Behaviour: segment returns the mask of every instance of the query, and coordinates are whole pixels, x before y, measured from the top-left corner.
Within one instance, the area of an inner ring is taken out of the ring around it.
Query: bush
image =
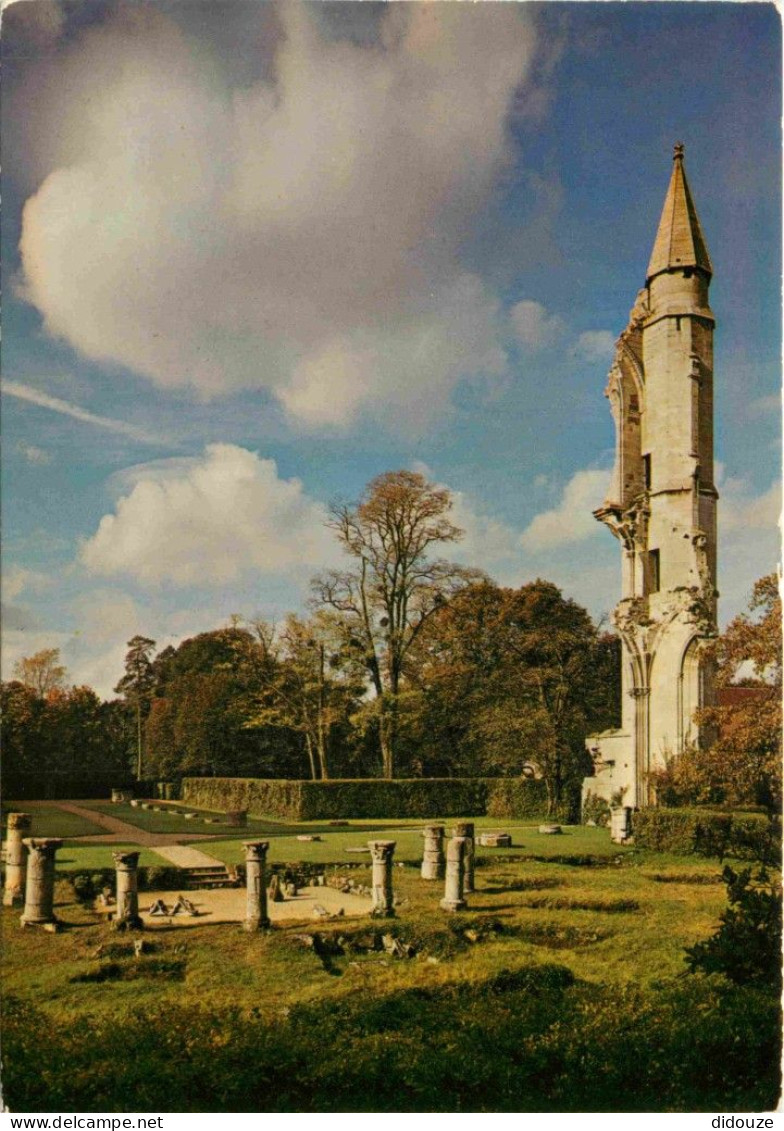
[[[609,826],[611,818],[611,810],[608,801],[590,791],[588,791],[583,802],[581,814],[582,823],[587,824],[590,820],[600,827],[605,827]]]
[[[182,784],[182,799],[192,806],[215,811],[246,808],[255,815],[293,820],[451,817],[489,815],[504,817],[538,816],[544,812],[546,797],[543,782],[526,779],[359,779],[319,781],[231,778],[184,778]]]
[[[92,900],[97,894],[93,884],[91,876],[82,873],[78,873],[69,877],[76,899],[83,903]]]
[[[770,820],[762,814],[751,812],[732,812],[700,809],[681,809],[651,808],[636,812],[634,818],[635,846],[666,852],[681,854],[697,854],[722,859],[726,855],[771,862],[780,856],[780,837],[776,828]]]
[[[753,878],[750,868],[737,873],[727,866],[722,874],[727,887],[729,907],[720,916],[720,927],[712,937],[686,950],[686,958],[691,972],[720,973],[738,985],[755,985],[771,990],[778,999],[782,986],[781,959],[782,929],[782,899],[779,887],[770,883],[766,870],[760,869]]]

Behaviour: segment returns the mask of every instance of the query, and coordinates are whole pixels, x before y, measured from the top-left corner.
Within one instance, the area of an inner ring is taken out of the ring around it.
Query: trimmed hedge
[[[659,851],[686,854],[694,853],[721,859],[726,855],[772,862],[780,857],[781,850],[780,835],[769,819],[763,813],[749,812],[730,812],[722,810],[650,808],[634,812],[633,823],[635,846]]]
[[[501,778],[499,779],[481,779],[488,788],[486,808],[483,813],[474,814],[503,818],[542,817],[546,812],[548,795],[543,781],[525,778]]]
[[[320,781],[231,778],[184,778],[182,782],[182,800],[193,807],[216,811],[245,808],[254,815],[300,821],[325,819],[428,818],[490,815],[510,818],[542,815],[546,805],[546,794],[543,782],[525,779],[355,779]]]

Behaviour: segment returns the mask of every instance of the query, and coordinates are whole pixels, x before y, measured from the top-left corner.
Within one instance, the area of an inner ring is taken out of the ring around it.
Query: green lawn
[[[56,872],[73,872],[85,870],[102,870],[116,867],[112,854],[118,851],[139,850],[139,866],[152,866],[159,865],[170,867],[170,863],[151,849],[129,844],[82,844],[72,841],[66,841],[56,856]]]
[[[387,839],[396,841],[395,860],[407,863],[421,862],[423,842],[421,834],[423,821],[381,825],[371,822],[352,822],[351,829],[320,831],[321,840],[314,842],[300,841],[294,836],[278,831],[279,826],[272,825],[262,834],[270,843],[268,859],[272,862],[290,862],[299,861],[319,863],[359,862],[370,854],[348,852],[350,848],[366,848],[370,839]],[[611,843],[607,830],[580,827],[564,827],[564,834],[553,836],[539,833],[537,826],[506,823],[502,827],[512,835],[513,846],[509,849],[476,848],[477,858],[490,862],[497,858],[513,857],[523,859],[581,858],[587,856],[610,861],[628,854],[634,850]],[[243,858],[243,851],[236,838],[227,839],[222,838],[202,844],[202,849],[226,863],[236,863]],[[314,833],[314,824],[298,826],[303,832]],[[478,818],[477,827],[497,827],[497,822],[489,826]],[[446,820],[447,831],[452,823]]]
[[[5,822],[8,812],[26,812],[32,816],[32,827],[29,835],[37,837],[57,837],[64,838],[103,834],[107,830],[84,817],[57,808],[54,804],[43,802],[16,802],[8,801],[3,803],[3,836],[5,836]]]
[[[684,975],[683,948],[710,935],[726,902],[716,862],[632,852],[605,867],[485,856],[467,911],[453,916],[439,909],[442,884],[423,881],[414,867],[393,870],[395,891],[402,901],[393,922],[365,919],[293,924],[253,936],[232,924],[146,931],[146,954],[134,958],[132,944],[74,901],[69,884],[58,884],[57,913],[69,927],[58,935],[19,929],[17,909],[3,909],[3,983],[7,1006],[4,1054],[7,1096],[11,1110],[189,1110],[334,1111],[767,1110],[775,1089],[779,1024],[775,1000],[734,991],[720,980]],[[417,948],[415,957],[404,960],[361,948],[376,930],[386,931]],[[601,830],[576,830],[557,839],[597,856]],[[301,935],[315,931],[342,952],[328,956],[301,945]],[[530,826],[520,826],[521,852],[539,845]],[[403,854],[418,842],[407,828],[398,834]],[[286,852],[291,838],[278,837],[271,850]],[[349,873],[368,883],[368,866]],[[334,833],[337,842],[357,839],[356,834]],[[237,841],[222,844],[238,859]],[[63,859],[81,850],[67,844]]]

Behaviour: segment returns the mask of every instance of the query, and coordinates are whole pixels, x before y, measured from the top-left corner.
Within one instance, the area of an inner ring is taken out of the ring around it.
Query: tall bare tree
[[[335,610],[342,632],[344,649],[364,668],[374,693],[384,777],[394,777],[398,703],[406,656],[430,617],[443,602],[482,574],[429,555],[434,547],[458,541],[463,532],[448,519],[453,503],[449,492],[428,482],[423,475],[406,470],[384,473],[370,482],[356,504],[333,504],[329,524],[354,564],[345,570],[334,570],[313,579],[315,603]]]

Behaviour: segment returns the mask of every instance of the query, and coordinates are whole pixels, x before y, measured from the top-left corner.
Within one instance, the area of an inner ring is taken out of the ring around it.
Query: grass
[[[25,835],[36,837],[52,837],[67,838],[101,834],[106,832],[104,828],[79,815],[62,810],[55,805],[38,802],[3,802],[3,832],[5,836],[5,824],[8,812],[26,812],[32,817],[31,832]]]
[[[84,844],[67,840],[56,855],[56,872],[73,872],[87,870],[100,870],[116,867],[112,854],[118,851],[138,850],[140,854],[139,859],[139,867],[159,865],[170,867],[170,862],[157,854],[153,849],[139,847],[133,844]]]
[[[744,997],[743,1008],[709,980],[684,975],[683,950],[711,933],[725,904],[724,887],[715,884],[716,862],[626,852],[622,866],[588,867],[487,851],[466,913],[451,916],[438,908],[443,885],[422,880],[414,867],[394,869],[395,892],[402,900],[396,919],[287,924],[263,935],[248,935],[236,924],[163,928],[144,932],[146,954],[135,959],[131,940],[116,935],[87,908],[74,902],[68,883],[57,884],[57,914],[70,926],[59,935],[20,930],[17,911],[3,908],[3,987],[12,1015],[5,1042],[6,1084],[11,1110],[137,1110],[142,1098],[151,1110],[245,1110],[249,1099],[260,1111],[441,1110],[685,1110],[764,1109],[772,1087],[753,1051],[770,1029],[770,1010]],[[415,958],[397,959],[365,946],[382,930],[417,948]],[[558,840],[598,856],[600,830],[571,830]],[[330,845],[275,838],[271,850],[322,851]],[[694,1099],[689,1089],[708,1088],[709,1073],[694,1062],[721,1065],[724,1077]],[[421,843],[413,829],[395,824],[402,854]],[[319,929],[323,951],[303,946],[298,936]],[[28,1038],[43,1027],[54,1034],[52,1046]],[[349,843],[358,839],[359,827],[329,836]],[[523,851],[535,843],[533,829],[520,828]],[[367,865],[351,871],[352,878],[368,883]],[[221,845],[238,856],[236,840]]]

